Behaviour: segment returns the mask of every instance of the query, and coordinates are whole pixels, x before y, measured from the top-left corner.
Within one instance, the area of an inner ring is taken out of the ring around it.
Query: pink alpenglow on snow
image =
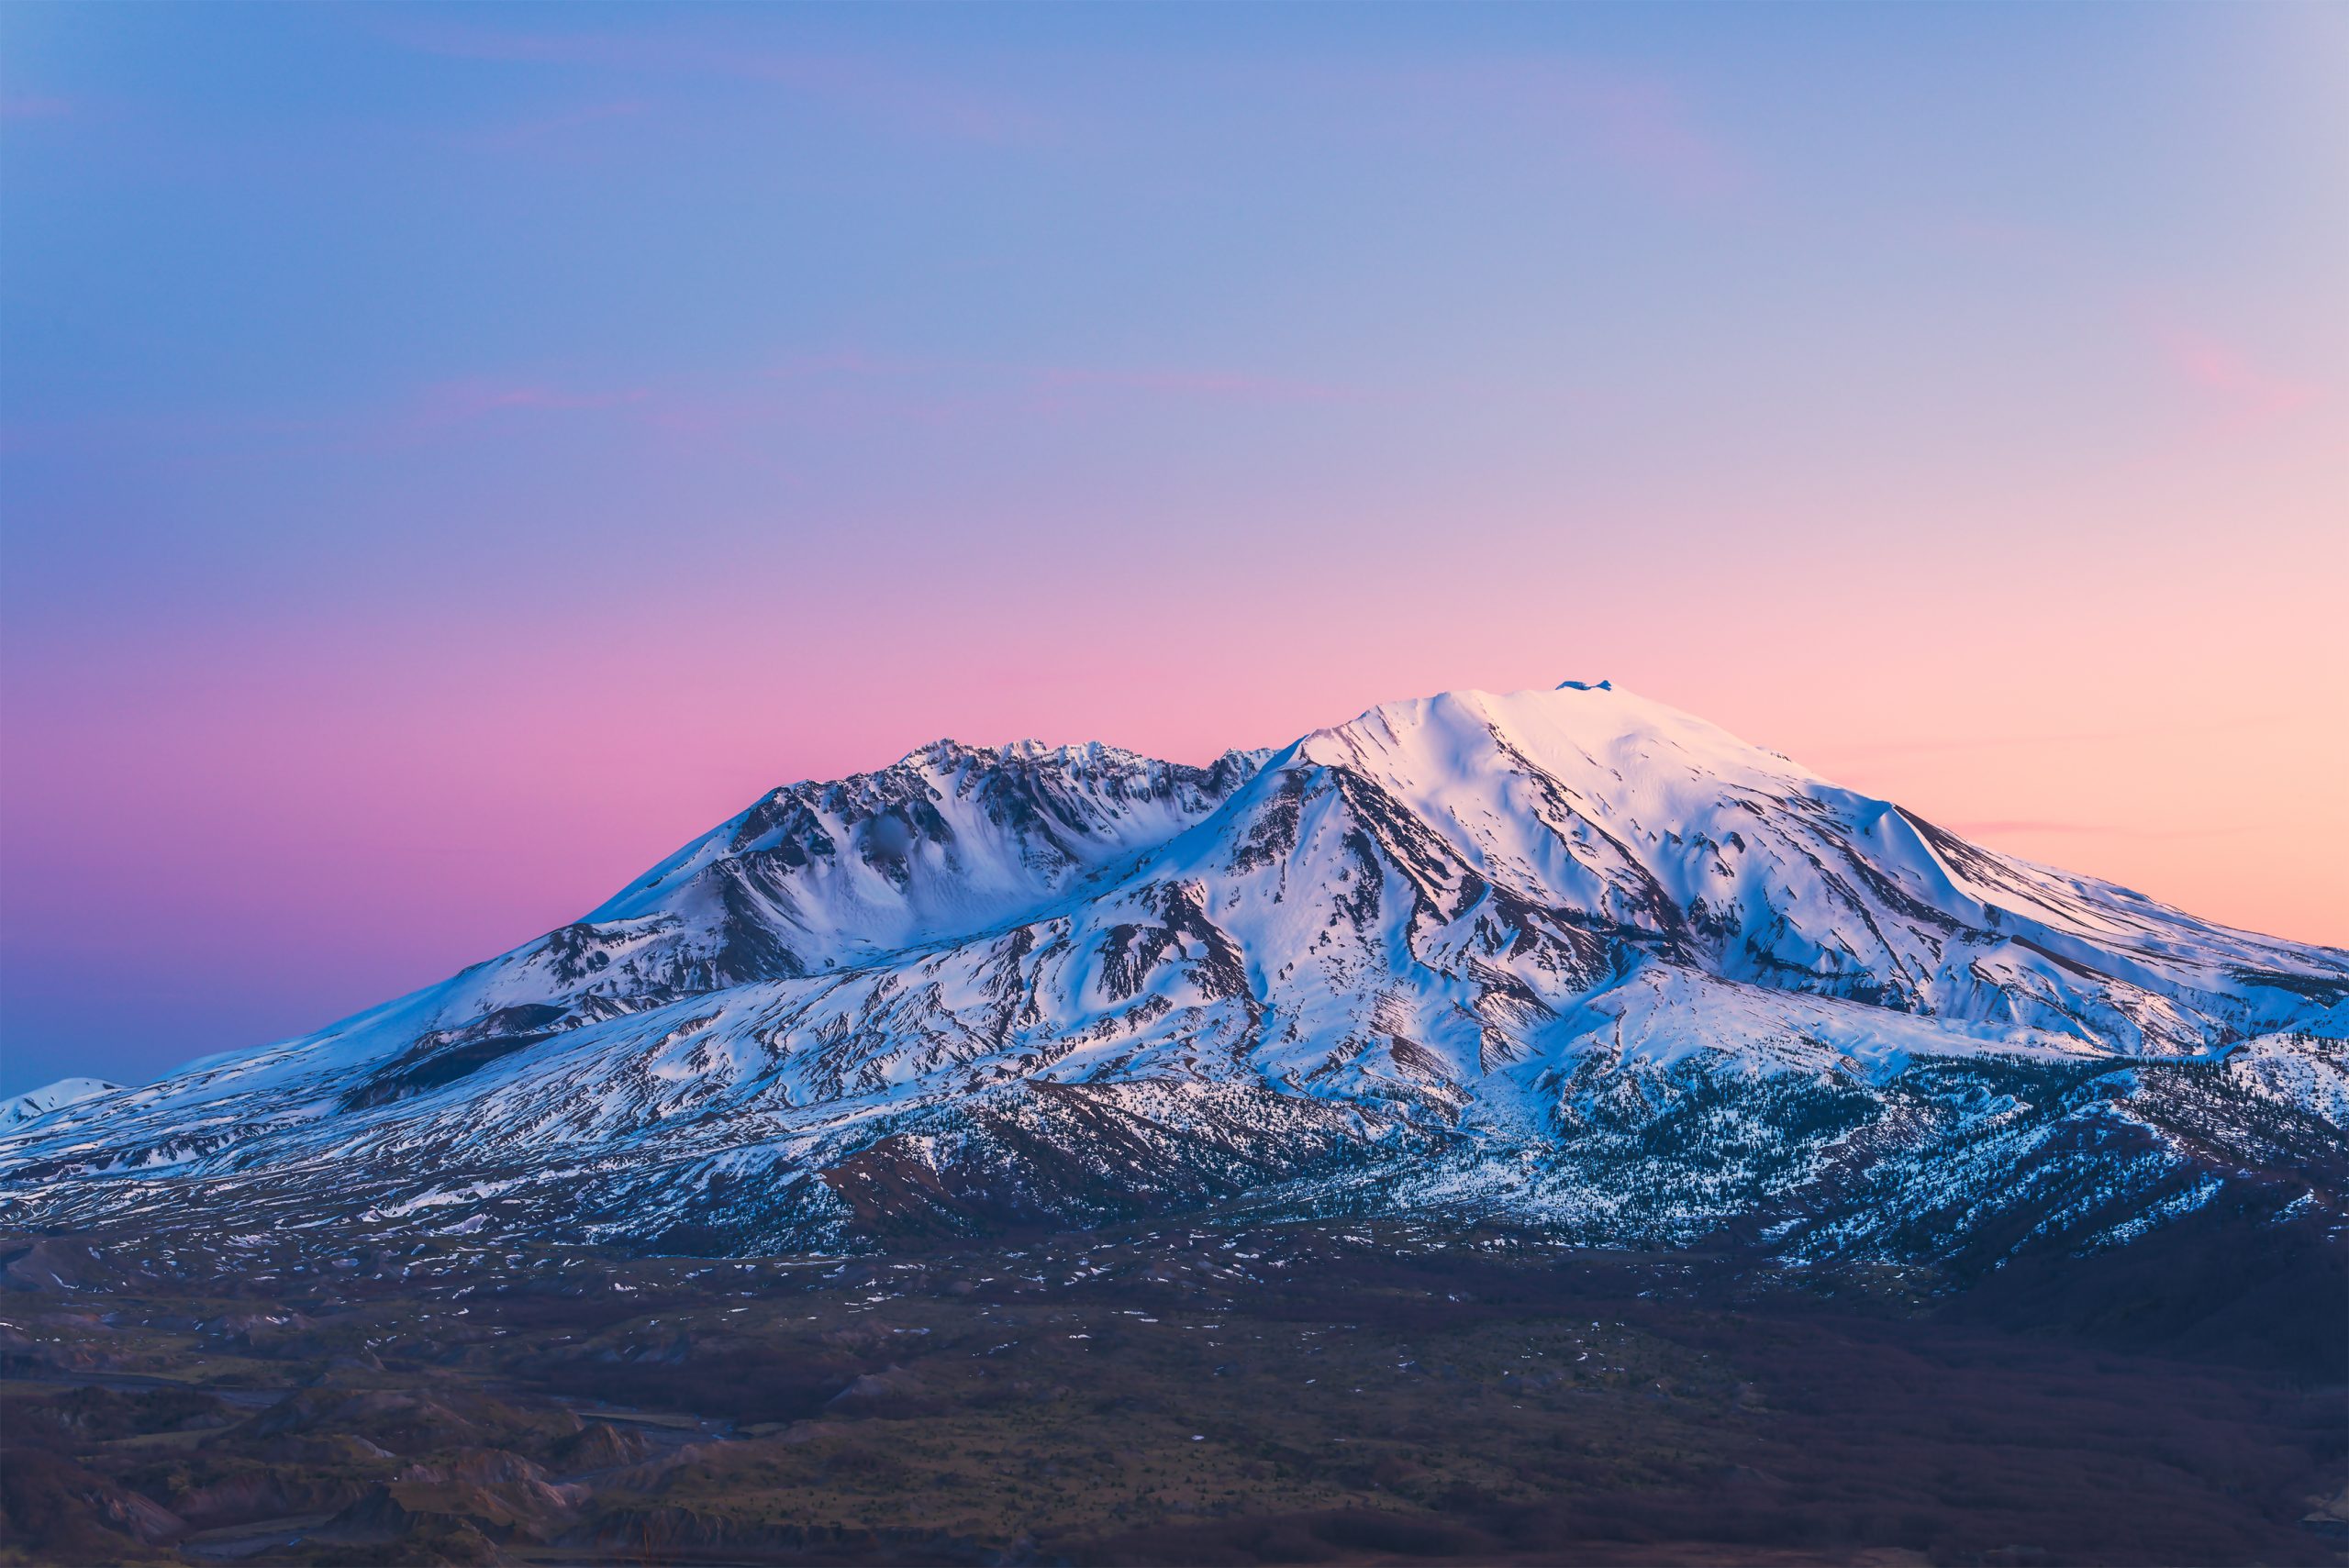
[[[1,18],[0,276],[30,308],[0,315],[0,1090],[85,1074],[135,1083],[191,1056],[293,1036],[582,916],[678,834],[787,779],[841,777],[936,739],[1101,740],[1192,763],[1285,741],[1403,691],[1536,688],[1595,670],[2002,852],[2107,879],[2231,928],[2349,943],[2348,669],[2337,641],[2349,586],[2349,319],[2337,306],[2349,241],[2349,122],[2337,9],[1729,11],[1692,32],[1666,10],[965,12],[942,34],[908,11],[768,8],[584,15],[488,6],[451,18],[412,11],[20,8]]]

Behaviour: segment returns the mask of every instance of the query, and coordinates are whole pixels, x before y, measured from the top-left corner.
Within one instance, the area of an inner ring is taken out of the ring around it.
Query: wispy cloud
[[[1668,78],[1573,58],[1555,57],[1435,61],[1407,67],[1318,65],[1303,80],[1307,87],[1344,101],[1337,119],[1356,125],[1504,137],[1518,158],[1580,160],[1612,170],[1659,195],[1685,206],[1719,207],[1749,198],[1760,185],[1753,167],[1740,151],[1708,128],[1687,89]]]
[[[1748,191],[1753,178],[1745,161],[1701,127],[1680,92],[1663,82],[1604,78],[1586,72],[1560,72],[1550,88],[1564,113],[1579,121],[1596,147],[1616,164],[1640,172],[1680,196],[1716,200]]]
[[[2164,320],[2151,324],[2152,341],[2176,379],[2200,396],[2224,424],[2235,428],[2261,426],[2287,417],[2321,400],[2322,388],[2276,372],[2259,362],[2243,348],[2203,330]]]

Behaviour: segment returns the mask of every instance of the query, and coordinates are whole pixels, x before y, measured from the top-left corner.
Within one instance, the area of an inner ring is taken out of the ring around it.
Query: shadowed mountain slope
[[[312,1037],[200,1062],[156,1084],[72,1101],[0,1130],[0,1201],[18,1222],[238,1204],[714,1249],[1220,1202],[1305,1213],[1362,1208],[1506,1210],[1605,1239],[1669,1239],[1744,1223],[1801,1247],[1956,1256],[1997,1229],[2109,1245],[2210,1203],[2219,1188],[2292,1214],[2338,1213],[2349,955],[2216,927],[2114,885],[1999,856],[1678,712],[1605,685],[1452,695],[1385,706],[1271,753],[1236,751],[1197,769],[1099,747],[927,747],[880,773],[780,789],[689,844],[579,922]]]

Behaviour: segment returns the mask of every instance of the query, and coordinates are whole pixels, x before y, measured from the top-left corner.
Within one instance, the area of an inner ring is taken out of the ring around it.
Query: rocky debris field
[[[528,1563],[1610,1562],[1954,1563],[2349,1562],[2349,1430],[2339,1329],[2349,1310],[2338,1251],[2189,1219],[2132,1247],[2040,1267],[2025,1261],[1957,1294],[1933,1273],[1877,1266],[1800,1267],[1731,1241],[1663,1254],[1580,1249],[1529,1229],[1419,1221],[1179,1224],[916,1244],[855,1255],[699,1261],[362,1231],[61,1233],[0,1236],[0,1560],[31,1563]]]

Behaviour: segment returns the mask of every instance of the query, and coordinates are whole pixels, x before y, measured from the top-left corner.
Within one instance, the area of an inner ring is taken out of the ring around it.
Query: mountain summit
[[[779,788],[678,851],[578,922],[307,1038],[199,1062],[153,1084],[72,1100],[0,1131],[0,1210],[20,1223],[160,1210],[323,1209],[388,1226],[447,1223],[711,1251],[798,1245],[848,1235],[1236,1203],[1288,1213],[1388,1208],[1500,1210],[1602,1240],[1669,1240],[1765,1222],[1797,1250],[1949,1251],[2023,1208],[2040,1230],[2081,1245],[2192,1211],[2230,1184],[2288,1203],[2339,1204],[2349,954],[2215,927],[2122,888],[2007,858],[1606,681],[1540,692],[1461,692],[1382,706],[1272,752],[1233,751],[1200,769],[1102,747],[928,745],[880,772]]]

